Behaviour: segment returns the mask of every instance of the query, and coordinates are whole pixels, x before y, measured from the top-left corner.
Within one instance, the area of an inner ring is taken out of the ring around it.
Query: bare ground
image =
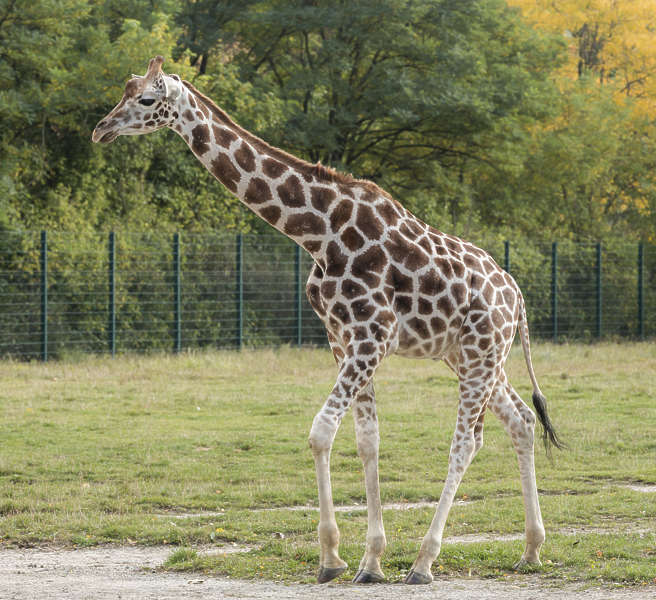
[[[516,575],[504,580],[468,578],[438,578],[430,586],[405,586],[401,584],[379,584],[374,586],[338,585],[287,585],[278,583],[161,572],[160,567],[172,551],[170,546],[145,547],[139,546],[104,546],[77,550],[52,548],[0,549],[0,600],[137,600],[205,600],[209,598],[235,598],[243,600],[263,600],[271,598],[297,600],[312,598],[370,600],[421,600],[438,596],[443,600],[459,600],[468,596],[482,600],[526,600],[531,599],[558,600],[565,598],[576,600],[629,600],[656,599],[656,586],[620,587],[616,586],[594,587],[580,584],[547,582],[534,575]],[[465,543],[486,540],[490,536],[469,534],[444,538],[444,543]],[[432,505],[424,502],[385,505],[384,509],[402,510]],[[206,552],[247,552],[248,547],[226,546],[201,549]],[[185,518],[209,515],[205,512],[196,514],[187,513],[158,515],[164,517]],[[335,508],[344,511],[365,510],[360,504]],[[493,539],[521,539],[523,534],[497,536]],[[573,528],[559,532],[571,535],[583,533],[580,529]],[[311,509],[315,507],[286,507],[290,510]],[[643,492],[655,492],[654,486],[648,486]],[[595,529],[594,533],[611,533],[605,529]]]
[[[546,584],[535,575],[518,575],[503,581],[468,578],[439,578],[430,586],[406,586],[399,584],[381,584],[373,586],[340,585],[286,585],[268,582],[235,580],[192,574],[165,573],[158,570],[171,551],[170,547],[109,546],[75,550],[49,549],[0,549],[0,599],[5,600],[114,600],[118,599],[163,600],[190,600],[214,598],[237,598],[243,600],[262,600],[271,598],[297,600],[312,598],[369,600],[373,598],[384,600],[421,600],[438,596],[444,600],[461,600],[464,596],[484,600],[502,599],[525,600],[539,598],[550,600],[566,598],[574,600],[636,600],[656,597],[656,587],[592,587],[569,584]],[[227,547],[221,551],[239,551],[239,548]]]

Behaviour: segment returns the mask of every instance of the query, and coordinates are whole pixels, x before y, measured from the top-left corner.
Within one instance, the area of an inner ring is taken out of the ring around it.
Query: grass
[[[317,511],[287,511],[287,506],[316,504],[314,468],[306,440],[313,417],[331,388],[336,370],[326,350],[275,350],[152,356],[94,357],[45,364],[0,362],[0,545],[52,545],[81,546],[109,543],[170,544],[179,549],[169,557],[166,568],[291,581],[313,581],[318,566]],[[646,344],[534,345],[534,364],[554,422],[570,450],[555,453],[553,463],[537,448],[537,474],[547,535],[541,577],[656,584],[656,494],[630,490],[630,483],[656,484],[656,399],[653,388],[656,365],[656,345]],[[382,365],[376,377],[381,434],[381,484],[384,503],[439,499],[456,413],[457,392],[453,375],[440,363],[392,358]],[[524,516],[516,460],[508,438],[491,414],[486,420],[485,445],[466,474],[458,496],[471,502],[454,506],[444,535],[522,533]],[[434,568],[435,576],[461,574],[506,577],[523,549],[521,540],[445,544]],[[391,581],[400,579],[410,566],[433,514],[431,509],[384,512],[389,545],[382,566]],[[332,457],[333,489],[336,504],[364,503],[362,468],[356,453],[351,416],[347,416],[338,435]],[[337,514],[342,534],[341,556],[354,568],[362,555],[367,522],[363,511]],[[531,396],[520,348],[513,349],[507,369],[512,382],[525,399]],[[227,542],[253,545],[251,552],[198,554],[191,547],[213,545],[219,548]]]

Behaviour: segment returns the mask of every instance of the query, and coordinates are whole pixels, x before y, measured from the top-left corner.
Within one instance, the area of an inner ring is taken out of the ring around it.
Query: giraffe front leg
[[[333,441],[341,420],[341,415],[332,411],[329,405],[330,399],[314,419],[309,439],[310,446],[314,457],[319,499],[319,520],[318,533],[320,548],[320,560],[319,571],[317,579],[318,583],[325,583],[337,577],[347,569],[348,564],[339,557],[338,550],[340,534],[336,521],[332,495],[330,475],[330,456]]]
[[[355,399],[353,410],[358,452],[364,467],[368,517],[368,526],[365,553],[353,581],[355,583],[378,583],[384,581],[385,577],[380,566],[380,559],[386,546],[386,540],[383,522],[378,472],[379,438],[378,422],[376,411],[373,383],[371,381],[363,392]]]
[[[320,563],[318,582],[325,583],[337,577],[346,570],[347,564],[338,555],[339,535],[332,496],[330,476],[330,455],[334,439],[342,419],[353,401],[367,385],[373,374],[373,369],[367,374],[353,357],[341,363],[338,379],[327,401],[314,419],[309,439],[315,463],[319,498],[319,525],[318,529],[320,548]]]

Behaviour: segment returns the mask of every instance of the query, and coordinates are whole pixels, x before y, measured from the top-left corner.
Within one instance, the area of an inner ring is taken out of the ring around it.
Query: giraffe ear
[[[172,101],[176,100],[179,96],[182,90],[180,81],[175,78],[168,76],[163,76],[162,79],[164,86],[165,94],[165,98]]]

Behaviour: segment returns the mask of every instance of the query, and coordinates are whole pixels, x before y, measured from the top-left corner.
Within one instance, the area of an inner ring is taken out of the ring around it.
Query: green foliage
[[[108,235],[82,229],[78,234],[55,232],[48,233],[48,353],[52,358],[79,353],[103,353],[108,351],[110,335]],[[174,309],[173,235],[161,232],[126,233],[118,231],[115,236],[114,307],[116,319],[116,348],[118,352],[172,350],[175,336]],[[183,349],[213,347],[236,347],[239,339],[237,326],[236,239],[235,234],[185,232],[180,237],[181,311],[181,341]],[[243,235],[242,267],[243,271],[243,343],[247,346],[273,346],[297,341],[297,314],[296,245],[276,232]],[[41,348],[40,257],[40,237],[38,232],[2,232],[0,239],[0,355],[26,359],[38,357]],[[300,254],[302,341],[307,344],[326,345],[325,329],[310,307],[302,288],[312,260],[307,254]]]
[[[451,1],[406,3],[396,0],[335,3],[275,2],[262,12],[236,19],[233,26],[239,30],[239,46],[234,58],[243,75],[259,87],[271,88],[284,99],[284,127],[272,136],[274,142],[285,144],[296,152],[379,182],[404,198],[430,189],[436,202],[435,187],[449,187],[452,198],[468,193],[464,173],[484,162],[505,169],[509,151],[499,149],[516,143],[526,125],[544,116],[555,91],[546,76],[561,47],[552,40],[531,31],[500,2]]]
[[[93,126],[117,101],[130,72],[142,72],[149,58],[158,53],[167,57],[165,69],[194,81],[242,124],[283,149],[377,181],[425,220],[443,229],[468,234],[545,235],[578,239],[606,239],[619,231],[632,238],[652,239],[656,234],[656,197],[653,123],[585,77],[560,89],[553,84],[567,58],[564,40],[531,27],[501,0],[423,0],[411,3],[395,0],[348,2],[284,0],[241,1],[105,0],[1,0],[0,15],[0,227],[18,229],[108,230],[113,229],[260,229],[264,226],[202,168],[180,140],[169,131],[95,148],[88,139]]]
[[[243,226],[244,214],[234,199],[198,166],[182,141],[160,134],[141,139],[136,143],[103,148],[92,147],[89,136],[94,125],[121,96],[123,83],[134,70],[142,70],[150,57],[158,52],[169,57],[175,49],[179,33],[172,22],[174,3],[115,2],[101,3],[73,0],[66,2],[6,2],[0,12],[0,38],[3,42],[0,87],[0,116],[3,122],[1,143],[0,196],[7,207],[0,225],[9,228],[47,228],[74,231],[116,228],[139,229],[185,227]],[[167,62],[169,68],[187,77],[193,76],[183,57],[182,63]],[[215,81],[219,84],[225,79],[229,90],[235,87],[235,78],[216,73]],[[177,144],[180,152],[171,152],[170,144]]]

